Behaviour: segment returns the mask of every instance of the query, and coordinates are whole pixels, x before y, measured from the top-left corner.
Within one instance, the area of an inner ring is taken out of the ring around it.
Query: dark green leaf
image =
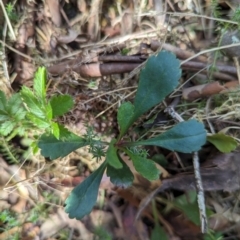
[[[113,167],[118,169],[123,167],[123,166],[118,157],[117,150],[114,145],[116,142],[115,138],[114,140],[113,138],[109,145],[108,149],[106,153],[106,157],[108,164],[109,164]]]
[[[123,136],[126,132],[130,126],[132,124],[131,119],[134,113],[134,106],[129,102],[125,102],[120,106],[118,110],[117,117],[118,123],[120,127],[120,135]]]
[[[98,193],[99,186],[104,172],[107,165],[107,164],[106,160],[101,166],[86,179],[83,182],[73,189],[69,196],[65,202],[66,205],[65,210],[69,215],[70,218],[75,218],[80,220],[82,218],[86,215],[90,213],[96,202]]]
[[[180,62],[171,52],[162,51],[156,56],[151,56],[146,63],[145,68],[141,71],[139,84],[133,106],[135,107],[133,119],[134,121],[143,114],[159,103],[170,93],[175,89],[178,84],[181,75]]]
[[[69,95],[61,95],[57,96],[54,96],[50,99],[50,103],[52,108],[53,114],[53,118],[60,116],[64,114],[70,110],[73,106],[73,100],[71,96]]]
[[[110,178],[110,181],[115,185],[121,187],[126,188],[132,185],[132,183],[134,179],[134,177],[131,171],[125,162],[119,157],[122,164],[122,168],[121,169],[117,169],[108,164],[107,169],[107,176],[111,177]]]
[[[64,157],[73,151],[81,147],[88,145],[84,138],[82,138],[70,132],[65,129],[60,128],[60,136],[58,140],[54,135],[49,135],[43,134],[40,138],[39,143],[38,141],[38,146],[41,150],[41,154],[45,157],[49,157],[52,160],[60,157]]]
[[[163,167],[166,167],[168,165],[168,161],[164,155],[159,153],[154,154],[151,158],[151,160],[152,160],[156,163]]]
[[[126,151],[126,152],[129,156],[130,157],[137,172],[138,172],[145,178],[151,181],[151,180],[155,180],[159,178],[159,175],[160,173],[156,166],[155,162],[152,161],[152,160],[144,158],[138,155],[134,154],[129,151]]]
[[[236,149],[238,145],[237,141],[233,138],[222,133],[218,133],[207,137],[207,140],[213,144],[218,150],[224,153],[228,153]]]
[[[203,240],[224,240],[224,237],[222,233],[220,232],[216,232],[213,230],[209,229],[208,232],[209,233],[207,233],[202,237],[204,237]]]
[[[40,118],[45,118],[45,112],[43,108],[42,110],[42,105],[41,103],[36,97],[32,91],[28,88],[24,86],[23,85],[21,92],[21,96],[26,104],[30,112]]]
[[[169,239],[168,236],[165,231],[159,224],[158,221],[157,224],[156,222],[153,230],[151,234],[151,238],[149,239],[154,240],[159,240],[159,239],[163,240],[167,240]]]
[[[45,67],[39,67],[36,73],[35,72],[34,83],[33,87],[38,99],[42,101],[43,102],[45,102],[46,96],[46,82],[47,76]]]
[[[152,201],[152,211],[154,219],[154,228],[152,232],[151,233],[151,240],[159,240],[159,236],[161,236],[161,240],[167,240],[168,238],[167,234],[166,233],[163,228],[159,225],[158,214],[158,213],[155,201]]]
[[[181,122],[169,130],[156,137],[145,140],[144,140],[137,142],[133,142],[132,141],[131,146],[145,145],[150,145],[159,146],[168,149],[172,151],[176,151],[185,153],[189,153],[200,150],[203,145],[205,144],[206,140],[206,132],[203,124],[198,122],[195,120],[189,120],[187,121]]]
[[[4,110],[5,109],[7,100],[4,92],[0,90],[0,110]]]
[[[178,208],[185,214],[187,218],[197,225],[200,225],[199,211],[198,207],[197,198],[196,192],[192,191],[180,196],[174,199],[173,204]]]

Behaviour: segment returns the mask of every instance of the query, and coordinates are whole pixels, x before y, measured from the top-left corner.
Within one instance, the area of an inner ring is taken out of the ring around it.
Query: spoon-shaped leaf
[[[96,202],[98,193],[99,186],[104,172],[107,165],[107,161],[105,161],[100,167],[87,178],[80,184],[76,187],[73,190],[68,197],[65,202],[66,205],[65,210],[69,215],[70,218],[74,218],[79,219],[83,218],[86,215],[90,213]]]
[[[120,107],[120,112],[118,115],[118,121],[121,129],[120,134],[120,138],[126,133],[128,129],[141,115],[145,113],[153,107],[158,104],[170,93],[175,89],[178,84],[178,81],[181,75],[180,62],[171,52],[162,51],[156,56],[151,56],[148,60],[144,68],[141,72],[137,91],[136,96],[134,102],[134,108],[129,105],[129,104],[124,106],[122,110]]]
[[[185,153],[189,153],[200,150],[203,144],[204,145],[206,141],[206,132],[202,123],[197,122],[197,121],[192,119],[187,121],[181,122],[169,130],[156,137],[145,140],[134,142],[127,144],[128,146],[149,145],[153,145],[162,147],[168,149],[172,151],[176,151]]]
[[[228,153],[236,149],[238,145],[237,141],[234,138],[230,136],[228,136],[222,133],[218,133],[207,137],[207,140],[213,144],[219,151],[226,153]]]
[[[143,114],[159,103],[170,93],[175,89],[178,84],[178,81],[181,75],[180,62],[171,52],[161,51],[157,56],[153,56],[149,58],[144,69],[141,72],[139,83],[134,103],[135,110],[134,111],[134,121]]]
[[[117,118],[120,129],[120,135],[123,136],[127,131],[130,125],[128,124],[131,124],[131,120],[134,114],[134,108],[133,104],[129,102],[125,102],[119,107],[117,115]]]
[[[118,169],[115,168],[108,164],[107,169],[107,176],[110,177],[110,181],[115,185],[121,187],[126,188],[132,185],[134,178],[133,174],[127,165],[121,158],[119,155],[119,158],[122,164],[122,168]]]

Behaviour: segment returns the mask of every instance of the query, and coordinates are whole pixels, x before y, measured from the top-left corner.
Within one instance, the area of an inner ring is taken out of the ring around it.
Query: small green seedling
[[[137,147],[151,145],[165,148],[174,151],[189,153],[200,150],[201,146],[206,142],[206,132],[203,124],[192,119],[178,124],[169,130],[155,137],[136,141],[129,140],[126,137],[134,123],[144,114],[152,108],[164,100],[164,98],[176,88],[181,75],[180,62],[173,54],[163,51],[156,56],[150,57],[141,73],[137,91],[133,103],[127,102],[123,103],[118,109],[117,118],[120,132],[119,135],[108,143],[103,142],[96,138],[92,128],[90,127],[85,135],[79,136],[69,131],[57,122],[56,118],[64,114],[72,108],[73,104],[72,96],[66,95],[53,96],[48,100],[46,92],[46,72],[45,68],[39,68],[34,79],[33,90],[24,86],[19,93],[13,94],[11,98],[7,99],[4,93],[0,91],[0,137],[7,137],[7,140],[11,140],[14,136],[19,135],[23,136],[31,130],[36,134],[41,134],[40,138],[36,138],[37,145],[41,150],[42,155],[53,160],[67,155],[81,147],[88,146],[94,157],[98,159],[105,156],[105,161],[101,164],[99,168],[73,190],[67,199],[65,209],[70,218],[75,218],[80,219],[90,212],[95,204],[97,198],[99,186],[104,172],[110,177],[111,182],[118,186],[127,187],[131,185],[134,178],[133,174],[125,162],[120,158],[122,153],[126,154],[131,159],[136,170],[145,178],[149,180],[154,180],[158,178],[160,173],[156,166],[155,162],[147,157],[146,151],[139,151]],[[33,143],[34,151],[38,148]]]
[[[64,127],[57,123],[56,118],[62,115],[72,108],[73,104],[72,96],[66,95],[54,96],[49,99],[46,96],[46,68],[40,67],[35,75],[33,86],[33,90],[24,86],[19,93],[15,93],[9,99],[5,96],[4,92],[0,91],[0,152],[9,163],[19,163],[19,151],[22,152],[10,141],[17,135],[26,139],[30,139],[33,152],[37,152],[38,148],[36,143],[40,135],[44,133],[53,135],[58,140],[60,136],[60,132],[64,132]]]
[[[99,168],[73,190],[65,202],[66,205],[65,210],[69,215],[70,218],[75,218],[80,219],[91,212],[97,198],[99,186],[105,170],[110,178],[111,182],[118,186],[127,187],[131,185],[134,179],[133,174],[121,157],[122,153],[127,154],[132,161],[135,168],[143,177],[149,180],[154,180],[158,178],[160,173],[156,166],[155,162],[147,158],[146,154],[142,154],[132,151],[133,148],[150,145],[162,147],[174,151],[189,153],[200,150],[202,145],[206,143],[206,132],[203,124],[193,119],[179,123],[168,131],[153,138],[145,139],[138,141],[132,141],[126,140],[126,136],[132,126],[140,117],[162,101],[169,94],[176,88],[181,75],[180,64],[179,60],[172,54],[163,50],[156,56],[150,57],[141,73],[137,91],[133,103],[129,102],[124,103],[118,108],[117,118],[120,131],[119,135],[107,144],[106,156],[105,161],[101,164]],[[62,157],[81,147],[89,145],[93,149],[98,149],[100,154],[103,155],[102,146],[105,144],[86,136],[81,137],[61,128],[58,134],[44,134],[39,138],[38,146],[41,150],[42,155],[51,159]],[[95,157],[99,152],[95,151]],[[54,111],[51,104],[52,109],[48,112]],[[101,146],[98,148],[93,146]]]
[[[65,128],[56,122],[56,118],[64,114],[68,111],[73,107],[73,101],[71,96],[67,95],[61,95],[52,97],[48,100],[46,96],[46,70],[44,67],[40,67],[35,75],[33,87],[33,91],[29,88],[24,85],[19,93],[14,93],[8,100],[4,93],[0,90],[0,136],[8,136],[9,140],[18,134],[18,135],[23,136],[31,130],[40,130],[40,132],[51,133],[59,140],[60,134],[60,128]]]

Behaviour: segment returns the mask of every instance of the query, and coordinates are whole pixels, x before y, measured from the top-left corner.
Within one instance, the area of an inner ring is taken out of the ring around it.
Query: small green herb
[[[5,7],[7,14],[10,20],[15,21],[18,19],[14,6],[12,3],[7,3]]]
[[[127,55],[130,51],[130,49],[124,48],[121,50],[121,55]]]
[[[95,158],[99,159],[106,155],[106,159],[98,169],[94,172],[83,182],[74,189],[67,199],[65,209],[70,218],[75,218],[80,219],[91,211],[96,201],[99,186],[103,173],[107,168],[107,174],[112,182],[117,185],[125,187],[131,185],[134,177],[127,165],[121,158],[121,154],[127,154],[132,161],[135,168],[142,176],[150,180],[154,180],[158,178],[160,173],[156,166],[155,162],[147,158],[147,151],[141,150],[144,145],[160,146],[173,151],[178,151],[188,153],[199,150],[206,141],[206,132],[203,125],[195,120],[191,120],[180,123],[164,133],[150,139],[144,139],[140,141],[126,141],[126,136],[132,126],[139,118],[153,107],[160,103],[170,93],[175,89],[181,76],[180,63],[173,54],[162,51],[156,56],[150,57],[140,75],[140,79],[136,95],[133,103],[127,102],[122,104],[118,110],[117,117],[120,132],[116,139],[112,139],[109,143],[103,143],[94,132],[92,127],[88,127],[86,133],[81,137],[66,131],[63,135],[61,130],[58,138],[52,134],[50,135],[45,134],[41,136],[38,145],[41,150],[42,155],[54,159],[65,156],[78,148],[89,145],[89,150]],[[38,110],[38,118],[43,113]],[[109,146],[106,151],[105,146]]]

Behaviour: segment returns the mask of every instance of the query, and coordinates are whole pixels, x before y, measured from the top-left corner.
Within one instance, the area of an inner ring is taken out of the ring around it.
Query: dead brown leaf
[[[59,0],[46,0],[44,5],[45,15],[50,18],[51,18],[53,23],[54,23],[55,26],[60,27],[62,23],[62,21],[60,11],[60,7]]]
[[[240,168],[240,152],[234,152],[232,153],[224,154],[220,154],[208,160],[205,164],[205,166],[201,167],[200,171],[202,177],[203,187],[205,191],[211,191],[222,190],[230,192],[240,189],[240,180],[239,176]],[[167,189],[173,189],[185,191],[190,190],[195,190],[196,186],[195,185],[195,178],[193,173],[181,173],[183,174],[178,174],[173,177],[168,179],[164,179],[161,186],[159,187],[158,191],[161,192]]]
[[[180,213],[176,211],[171,211],[166,217],[166,219],[171,225],[174,230],[175,233],[183,239],[193,239],[198,240],[203,239],[200,230],[199,226],[197,226],[194,224],[181,213]]]
[[[148,236],[147,230],[143,223],[141,219],[135,221],[135,217],[137,212],[137,209],[134,207],[130,205],[127,205],[126,209],[124,210],[122,218],[123,220],[123,225],[125,232],[126,239],[137,240],[145,240],[149,239]]]

